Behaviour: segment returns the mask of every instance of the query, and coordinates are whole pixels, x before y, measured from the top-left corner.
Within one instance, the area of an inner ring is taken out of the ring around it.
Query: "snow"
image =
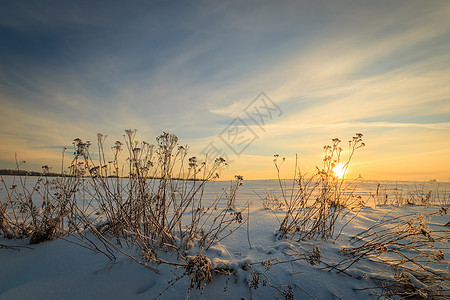
[[[283,213],[282,209],[272,210],[264,209],[259,195],[264,197],[266,189],[277,191],[277,183],[273,181],[244,181],[244,185],[238,192],[236,207],[243,207],[250,202],[249,215],[249,226],[245,225],[229,236],[203,253],[210,260],[213,267],[231,270],[232,276],[213,274],[212,282],[202,290],[193,289],[188,293],[190,281],[187,275],[176,281],[183,274],[184,269],[162,264],[157,266],[158,273],[148,269],[122,254],[117,253],[117,259],[112,261],[105,256],[70,242],[76,242],[75,238],[70,236],[30,246],[28,240],[11,240],[0,238],[0,286],[0,299],[147,299],[151,298],[168,299],[183,299],[187,296],[191,299],[264,299],[285,298],[281,291],[288,291],[291,285],[294,299],[376,299],[372,292],[382,293],[381,289],[375,290],[368,289],[377,285],[377,280],[392,280],[394,275],[387,266],[370,259],[362,259],[342,273],[326,267],[337,263],[346,258],[340,250],[351,245],[351,237],[386,218],[413,214],[434,215],[429,217],[427,224],[431,230],[449,231],[444,225],[449,221],[449,214],[437,214],[442,207],[438,205],[423,206],[419,205],[402,206],[370,204],[364,208],[348,212],[336,225],[336,233],[342,232],[337,239],[299,241],[295,239],[277,238],[276,231]],[[215,195],[230,182],[211,182],[204,194],[204,201],[214,201]],[[368,198],[376,183],[359,183],[357,190]],[[437,264],[426,264],[427,268],[449,277],[448,268]],[[261,276],[258,288],[249,288],[253,275],[248,265]],[[420,288],[427,285],[410,273],[404,273],[413,285]],[[320,250],[320,263],[304,258],[316,248]],[[446,263],[450,261],[448,244],[440,243]],[[392,191],[399,184],[391,183],[387,188]],[[272,287],[263,285],[263,280],[269,280]],[[402,182],[402,188],[406,188],[407,183]],[[271,263],[262,266],[262,261]],[[168,257],[172,254],[164,253]]]

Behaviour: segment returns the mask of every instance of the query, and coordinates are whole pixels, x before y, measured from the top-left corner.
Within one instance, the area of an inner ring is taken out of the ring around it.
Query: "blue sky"
[[[57,170],[62,147],[69,147],[74,137],[95,140],[97,131],[108,135],[110,143],[122,138],[124,128],[138,129],[142,139],[152,142],[157,135],[166,130],[177,134],[183,144],[190,144],[194,156],[210,142],[215,142],[233,161],[223,176],[239,173],[246,178],[271,178],[275,176],[272,159],[274,153],[288,157],[287,168],[297,152],[306,171],[321,163],[322,147],[335,137],[346,140],[358,132],[363,132],[367,146],[356,155],[352,172],[372,179],[450,180],[450,84],[450,20],[450,1],[405,1],[128,1],[3,1],[0,16],[0,137],[0,168],[13,168],[14,152],[33,170],[44,164],[53,164]],[[258,137],[238,156],[218,137],[236,117],[241,117]],[[261,128],[245,119],[245,108],[263,91],[283,112]]]

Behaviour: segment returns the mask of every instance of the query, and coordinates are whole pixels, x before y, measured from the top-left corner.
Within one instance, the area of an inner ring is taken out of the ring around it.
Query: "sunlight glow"
[[[332,171],[335,176],[340,179],[344,177],[347,172],[348,169],[345,164],[342,164],[340,163],[335,166],[334,167]]]

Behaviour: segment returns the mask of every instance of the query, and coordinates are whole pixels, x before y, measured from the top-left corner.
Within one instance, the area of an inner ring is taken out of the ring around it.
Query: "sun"
[[[344,177],[347,172],[347,166],[344,164],[339,163],[332,169],[333,175],[340,179]]]

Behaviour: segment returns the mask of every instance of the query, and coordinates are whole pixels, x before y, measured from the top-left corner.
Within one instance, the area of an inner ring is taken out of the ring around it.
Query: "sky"
[[[302,173],[312,175],[316,166],[322,166],[323,147],[336,137],[342,139],[343,161],[348,158],[347,141],[360,132],[366,146],[357,150],[351,161],[348,176],[379,180],[429,180],[450,181],[450,4],[448,0],[351,1],[50,1],[0,1],[0,168],[15,168],[15,158],[28,162],[20,168],[38,171],[42,165],[51,165],[55,171],[60,168],[62,148],[71,148],[74,138],[95,141],[98,132],[105,134],[109,143],[123,139],[124,129],[138,129],[137,139],[154,143],[157,136],[164,132],[176,133],[181,144],[189,144],[191,156],[221,154],[230,164],[221,172],[224,180],[239,174],[246,179],[275,178],[274,153],[286,158],[281,176],[292,174],[296,155]]]

